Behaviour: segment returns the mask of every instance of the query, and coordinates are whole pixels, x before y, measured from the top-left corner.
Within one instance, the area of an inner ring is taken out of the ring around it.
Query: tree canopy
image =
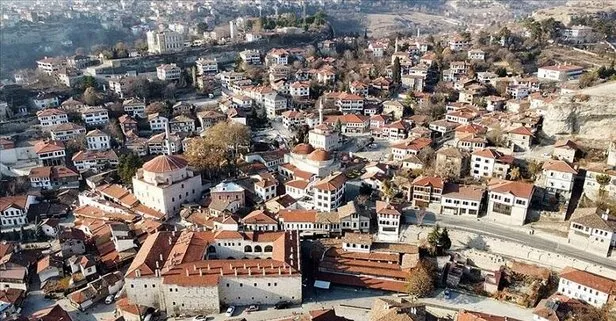
[[[132,185],[132,179],[135,175],[137,171],[143,164],[142,160],[137,154],[130,152],[132,153],[122,154],[119,158],[119,163],[117,169],[118,174],[123,184],[128,185]]]

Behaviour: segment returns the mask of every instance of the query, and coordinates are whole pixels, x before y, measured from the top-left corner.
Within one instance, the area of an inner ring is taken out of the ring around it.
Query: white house
[[[264,103],[264,107],[268,118],[274,118],[278,115],[283,111],[287,109],[287,99],[284,97],[274,92],[274,93],[265,96]]]
[[[145,110],[146,106],[145,102],[137,99],[128,99],[124,101],[123,102],[123,108],[126,113],[133,117],[137,117],[141,118],[145,117]]]
[[[151,131],[164,131],[169,123],[169,119],[160,115],[159,113],[154,113],[156,114],[152,114],[148,115],[148,120],[150,127]]]
[[[444,190],[441,196],[441,214],[453,215],[457,215],[465,217],[478,217],[482,208],[482,205],[485,193],[485,189],[479,186],[463,186],[453,183],[445,184]]]
[[[506,179],[514,159],[512,156],[504,154],[494,149],[484,149],[473,152],[471,158],[471,176],[478,179],[488,177],[493,177]]]
[[[108,110],[102,107],[90,107],[85,109],[81,112],[82,118],[86,124],[86,125],[93,126],[106,125],[109,121]]]
[[[262,173],[255,175],[251,177],[254,181],[254,190],[256,195],[257,195],[265,202],[277,196],[278,181],[272,174],[265,172],[267,173]]]
[[[585,302],[595,307],[600,308],[607,304],[611,295],[612,295],[616,284],[614,280],[595,274],[589,272],[578,270],[567,266],[560,274],[560,279],[558,287],[558,292],[565,296]]]
[[[46,127],[58,125],[68,123],[68,114],[64,111],[59,109],[53,108],[49,108],[47,109],[41,110],[36,113],[38,119],[42,127]]]
[[[316,125],[315,128],[309,131],[309,144],[316,148],[320,148],[329,151],[337,150],[340,146],[340,141],[341,139],[338,133],[334,131],[331,127],[325,124]]]
[[[199,58],[195,63],[196,65],[197,71],[197,75],[203,75],[214,74],[218,73],[218,64],[216,59]]]
[[[378,226],[377,238],[382,241],[394,242],[398,241],[400,227],[400,223],[401,213],[396,207],[386,202],[381,201],[377,201],[376,204],[377,226]]]
[[[51,127],[49,130],[52,140],[67,141],[73,139],[78,136],[86,133],[85,127],[72,123],[66,123]]]
[[[181,68],[180,68],[175,64],[164,64],[157,67],[157,78],[164,81],[179,80],[181,76]]]
[[[537,78],[545,80],[560,81],[565,81],[569,79],[576,79],[584,72],[584,68],[580,66],[570,65],[557,65],[555,66],[546,66],[538,68]]]
[[[80,175],[72,170],[64,166],[47,166],[43,167],[31,168],[29,175],[30,183],[33,188],[40,188],[44,190],[72,188],[79,188]]]
[[[488,187],[488,205],[486,218],[499,223],[504,224],[521,226],[525,223],[534,191],[534,185],[529,183],[525,183],[517,181],[512,181],[498,180],[500,181],[490,183]]]
[[[314,203],[314,209],[321,211],[331,211],[341,206],[344,199],[346,177],[341,171],[330,175],[316,182],[313,187]]]
[[[148,31],[146,35],[148,47],[148,52],[152,54],[159,54],[171,52],[181,50],[184,46],[184,40],[182,35],[178,33],[171,30],[165,30],[161,31]]]
[[[542,186],[552,193],[561,193],[569,196],[573,188],[574,180],[578,173],[573,167],[566,162],[561,160],[548,160],[543,164],[542,171],[542,177],[543,179]]]
[[[2,227],[16,227],[28,224],[27,215],[28,210],[31,204],[37,203],[35,195],[18,195],[16,196],[12,196],[0,197],[0,222]]]
[[[87,150],[107,150],[111,148],[110,142],[111,140],[111,136],[104,132],[98,129],[96,129],[87,133],[86,136]]]
[[[616,246],[616,221],[609,216],[609,211],[602,210],[595,207],[589,208],[577,208],[572,215],[570,222],[570,226],[568,234],[568,241],[569,245],[588,252],[605,257],[609,256],[613,247]]]

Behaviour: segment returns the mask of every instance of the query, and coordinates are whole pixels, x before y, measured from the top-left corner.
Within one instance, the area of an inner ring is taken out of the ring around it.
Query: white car
[[[236,308],[234,307],[236,306],[230,306],[227,310],[226,309],[225,316],[229,317],[233,316],[233,312],[234,313]]]
[[[109,304],[113,303],[115,298],[114,299],[114,295],[110,295],[106,297],[105,300],[105,304],[109,305]]]
[[[206,321],[209,319],[206,316],[202,315],[198,315],[193,318],[193,321]]]

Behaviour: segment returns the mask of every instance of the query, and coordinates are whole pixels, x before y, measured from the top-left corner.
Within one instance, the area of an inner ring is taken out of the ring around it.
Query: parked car
[[[444,292],[444,298],[446,299],[450,299],[451,295],[450,291],[449,289],[445,289]]]
[[[274,307],[276,309],[285,309],[290,307],[291,306],[291,302],[287,301],[282,301],[277,303],[276,303]]]
[[[234,313],[236,308],[234,307],[236,306],[231,306],[228,308],[227,309],[225,313],[225,316],[229,317],[233,316]]]
[[[254,312],[259,310],[261,308],[257,305],[251,305],[244,311],[249,312]]]
[[[212,317],[208,317],[203,315],[198,315],[193,318],[193,321],[207,321],[213,319]]]
[[[114,295],[110,295],[106,297],[105,300],[105,304],[109,305],[109,304],[113,303],[115,298],[114,299]]]

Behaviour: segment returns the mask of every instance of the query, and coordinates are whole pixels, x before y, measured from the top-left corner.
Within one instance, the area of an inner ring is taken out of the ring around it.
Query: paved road
[[[521,229],[515,229],[502,226],[497,224],[487,223],[485,221],[445,215],[438,215],[438,219],[434,213],[427,213],[423,221],[423,225],[433,225],[437,223],[441,226],[451,229],[460,230],[489,236],[518,243],[541,250],[567,255],[576,259],[612,268],[616,268],[616,262],[614,260],[593,255],[585,251],[576,249],[545,238],[530,234]],[[411,223],[415,223],[415,215],[410,211],[405,214],[406,222]],[[527,227],[527,231],[532,230]]]

